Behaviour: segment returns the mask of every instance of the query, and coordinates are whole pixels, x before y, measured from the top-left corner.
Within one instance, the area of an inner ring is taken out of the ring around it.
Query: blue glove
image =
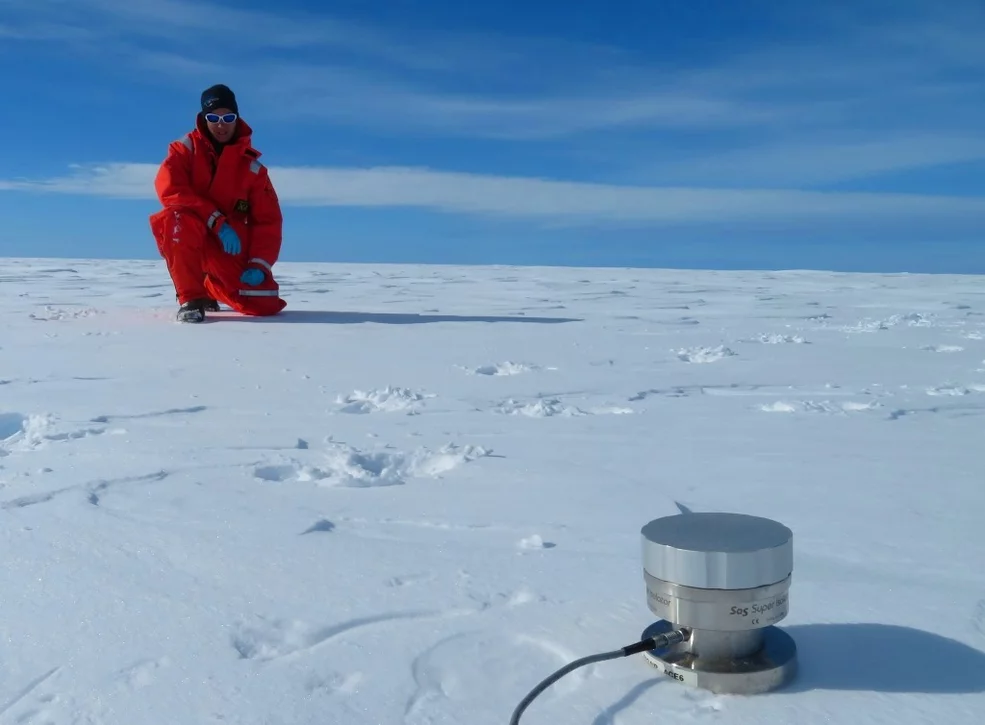
[[[253,286],[260,284],[264,280],[265,276],[261,270],[255,268],[251,268],[244,271],[241,276],[240,281],[248,285]]]
[[[230,254],[238,254],[241,249],[240,239],[235,231],[229,224],[224,222],[220,227],[217,233],[222,243],[224,250]]]

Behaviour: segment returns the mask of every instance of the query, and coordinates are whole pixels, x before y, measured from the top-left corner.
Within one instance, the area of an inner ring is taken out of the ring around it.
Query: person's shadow
[[[555,317],[539,317],[520,315],[511,316],[396,313],[347,311],[296,310],[287,309],[274,316],[253,317],[235,314],[220,314],[215,316],[224,322],[231,321],[286,323],[333,324],[359,324],[370,323],[400,325],[449,322],[458,323],[522,323],[555,324],[583,321],[579,318]]]

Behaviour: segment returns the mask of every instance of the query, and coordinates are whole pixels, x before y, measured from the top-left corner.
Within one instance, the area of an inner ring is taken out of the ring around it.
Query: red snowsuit
[[[169,145],[167,155],[156,176],[155,189],[164,208],[150,216],[150,225],[160,253],[165,260],[180,304],[193,299],[211,297],[246,315],[274,315],[286,307],[272,270],[279,257],[282,239],[282,215],[278,198],[265,168],[257,159],[261,154],[251,146],[252,129],[240,118],[235,138],[218,154],[203,119],[199,115],[195,130]],[[216,234],[224,222],[230,224],[242,241],[239,254],[227,254]],[[246,285],[239,278],[251,266],[264,272],[264,280],[256,286]]]

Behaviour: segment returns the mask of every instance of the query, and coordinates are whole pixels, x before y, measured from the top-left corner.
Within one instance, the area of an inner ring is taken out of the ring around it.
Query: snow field
[[[171,287],[159,263],[83,260],[0,260],[0,297],[7,326],[0,340],[0,504],[4,582],[0,617],[0,723],[173,725],[348,722],[422,725],[506,723],[515,704],[543,677],[574,658],[631,643],[648,623],[639,556],[639,528],[652,518],[684,511],[727,510],[774,517],[794,530],[795,570],[787,628],[800,646],[801,676],[788,690],[753,698],[717,696],[676,686],[636,657],[573,672],[537,699],[521,721],[637,725],[656,721],[978,724],[985,709],[985,490],[980,446],[985,422],[985,292],[976,277],[280,264],[289,312],[269,321],[219,314],[202,326],[176,325]]]

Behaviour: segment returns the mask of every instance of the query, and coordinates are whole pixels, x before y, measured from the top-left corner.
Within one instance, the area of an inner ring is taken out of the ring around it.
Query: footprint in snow
[[[171,661],[167,656],[154,659],[140,661],[118,672],[118,680],[130,689],[143,689],[154,684],[156,679],[156,674],[161,670],[171,666]]]
[[[283,464],[273,464],[256,466],[253,471],[253,476],[263,481],[274,482],[297,481],[302,482],[319,481],[327,478],[329,474],[315,467],[298,462],[292,462]]]
[[[322,674],[312,673],[307,676],[304,683],[305,691],[310,694],[321,693],[347,695],[351,695],[356,693],[365,676],[362,672],[356,671],[348,673],[333,672],[329,674]]]

